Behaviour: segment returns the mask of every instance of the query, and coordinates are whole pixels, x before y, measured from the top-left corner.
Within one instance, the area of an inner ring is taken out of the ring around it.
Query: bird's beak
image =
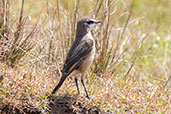
[[[94,22],[95,24],[103,22],[100,20],[94,20]]]
[[[94,24],[101,23],[101,20],[90,19]]]

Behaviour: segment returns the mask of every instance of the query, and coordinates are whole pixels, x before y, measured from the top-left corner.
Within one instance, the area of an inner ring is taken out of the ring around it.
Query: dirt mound
[[[81,100],[80,101],[80,97],[73,96],[69,95],[64,95],[66,96],[52,96],[48,97],[49,101],[49,104],[43,109],[48,109],[43,111],[42,111],[38,109],[33,107],[29,107],[24,105],[22,108],[18,108],[8,103],[4,103],[0,102],[0,114],[41,114],[45,113],[58,114],[102,114],[106,113],[102,111],[97,107],[87,103],[88,102],[84,100],[87,98],[81,98]]]
[[[52,98],[49,104],[50,109],[52,114],[101,114],[102,112],[96,107],[85,106],[85,103],[79,100],[78,101],[76,97],[72,97],[67,95],[65,96],[61,97],[63,96],[54,97]]]

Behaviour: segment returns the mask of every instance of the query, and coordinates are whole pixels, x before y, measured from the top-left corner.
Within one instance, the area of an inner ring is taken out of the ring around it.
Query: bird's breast
[[[88,70],[91,66],[93,62],[95,54],[95,42],[91,34],[87,34],[87,37],[85,37],[86,39],[84,40],[91,40],[93,42],[92,49],[91,51],[82,64],[80,68],[80,71],[83,73]]]

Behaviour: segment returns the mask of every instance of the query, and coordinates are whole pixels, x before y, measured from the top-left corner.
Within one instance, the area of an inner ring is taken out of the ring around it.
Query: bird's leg
[[[87,96],[85,96],[89,99],[90,99],[89,95],[86,89],[84,82],[84,74],[82,74],[81,78],[81,82],[83,86]]]
[[[75,80],[75,81],[78,93],[80,96],[80,93],[78,83],[78,77],[76,75]]]

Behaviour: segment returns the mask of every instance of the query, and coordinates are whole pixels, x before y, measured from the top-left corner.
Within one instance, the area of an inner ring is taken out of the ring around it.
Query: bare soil
[[[49,103],[47,107],[44,109],[48,109],[44,112],[43,112],[40,110],[33,107],[23,106],[22,107],[24,108],[20,108],[20,109],[10,104],[6,103],[0,103],[0,114],[41,114],[45,113],[56,114],[102,114],[107,113],[101,110],[97,107],[89,105],[85,105],[85,104],[83,101],[77,100],[77,97],[75,97],[67,95],[64,96],[50,96],[49,99]],[[112,113],[110,112],[108,112],[108,114]]]

